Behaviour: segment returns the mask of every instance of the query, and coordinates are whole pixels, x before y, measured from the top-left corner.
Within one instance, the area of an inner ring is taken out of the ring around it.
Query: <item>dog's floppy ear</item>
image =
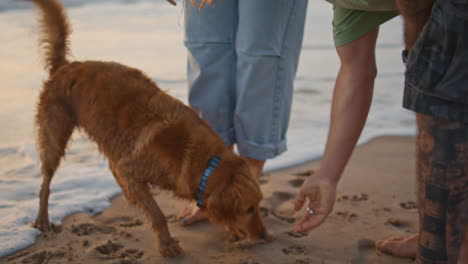
[[[215,187],[216,189],[206,198],[206,213],[214,219],[212,220],[224,223],[236,222],[238,216],[243,216],[250,206],[258,205],[262,198],[262,194],[257,180],[251,173],[246,163],[241,163],[233,173],[227,177],[225,179],[220,185]]]
[[[241,190],[242,186],[236,181],[232,181],[231,183],[224,184],[224,186],[218,186],[221,187],[214,191],[209,196],[206,201],[206,213],[212,217],[215,222],[220,222],[217,224],[225,224],[231,222],[236,222],[236,218],[243,213],[242,193]]]

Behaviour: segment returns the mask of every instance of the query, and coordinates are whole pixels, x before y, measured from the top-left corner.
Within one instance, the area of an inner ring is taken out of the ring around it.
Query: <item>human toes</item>
[[[393,237],[385,240],[381,240],[376,242],[376,248],[381,252],[389,254],[395,256],[400,257],[404,257],[413,258],[416,256],[417,244],[417,240],[415,245],[414,241],[405,237]]]
[[[201,210],[197,209],[186,215],[180,218],[180,222],[183,226],[187,226],[204,220],[207,219],[206,216]]]

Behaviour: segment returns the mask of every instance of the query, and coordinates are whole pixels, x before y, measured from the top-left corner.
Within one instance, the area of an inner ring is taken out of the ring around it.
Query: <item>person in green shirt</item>
[[[333,4],[333,35],[336,48],[341,60],[342,66],[344,61],[341,57],[340,52],[346,55],[348,50],[352,49],[354,51],[356,46],[364,43],[375,46],[379,26],[398,15],[397,9],[393,0],[326,0]],[[370,56],[373,54],[375,49],[366,49],[367,55]],[[375,64],[375,58],[367,62]],[[343,47],[347,44],[349,48]]]
[[[468,0],[394,0],[404,19],[405,51],[403,55],[406,65],[403,102],[403,107],[416,113],[418,132],[416,150],[419,223],[418,233],[405,237],[396,237],[376,242],[377,249],[399,256],[416,257],[416,263],[454,263],[463,264],[468,263],[468,165],[467,161],[468,151],[468,88],[467,84],[468,75],[465,70],[468,66],[468,37],[466,33],[468,26]],[[295,226],[295,231],[305,231],[319,226],[332,211],[335,200],[337,183],[353,149],[366,117],[371,94],[364,100],[359,100],[360,96],[349,82],[342,84],[347,90],[340,89],[341,76],[346,82],[354,77],[340,74],[348,67],[342,64],[333,99],[331,128],[322,164],[318,173],[309,177],[304,183],[295,204],[295,209],[299,210],[308,198],[309,201],[305,217]],[[361,37],[337,48],[340,58],[348,56],[352,62],[363,60],[374,50],[360,50],[375,45],[376,30],[371,30]],[[377,4],[379,0],[334,0],[335,5],[342,3],[349,5],[366,2],[367,6]],[[353,23],[343,23],[358,30],[371,20]],[[355,79],[364,78],[366,68],[357,68]],[[345,11],[346,15],[334,14],[346,20],[352,19],[353,11]],[[348,39],[335,34],[335,39]],[[363,8],[362,12],[373,12]]]
[[[375,78],[377,73],[375,53],[375,48],[380,25],[399,15],[394,0],[326,0],[333,5],[333,35],[337,53],[341,63],[333,94],[330,127],[326,146],[319,170],[304,182],[295,204],[295,210],[301,209],[308,198],[309,203],[307,212],[295,227],[295,231],[300,232],[312,229],[323,223],[332,210],[335,202],[337,184],[362,132],[368,113],[371,104]],[[417,250],[417,235],[412,235],[407,237],[395,239],[394,238],[378,243],[380,250],[402,257],[414,257]],[[319,192],[317,200],[317,191]]]

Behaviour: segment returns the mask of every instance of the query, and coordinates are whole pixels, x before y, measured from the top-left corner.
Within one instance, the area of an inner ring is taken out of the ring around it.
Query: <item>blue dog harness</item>
[[[197,206],[200,207],[203,205],[202,197],[205,191],[208,179],[218,165],[221,159],[217,156],[213,156],[209,161],[208,165],[203,174],[200,181],[198,190],[197,199]]]

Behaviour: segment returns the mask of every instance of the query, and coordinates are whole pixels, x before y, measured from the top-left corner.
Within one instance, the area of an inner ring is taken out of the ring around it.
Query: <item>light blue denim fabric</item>
[[[225,0],[216,2],[215,6],[206,6],[200,10],[186,2],[185,9],[185,44],[189,52],[188,61],[189,102],[225,141],[228,146],[236,144],[241,155],[260,160],[272,158],[286,151],[286,136],[291,108],[293,87],[303,36],[308,0]]]

